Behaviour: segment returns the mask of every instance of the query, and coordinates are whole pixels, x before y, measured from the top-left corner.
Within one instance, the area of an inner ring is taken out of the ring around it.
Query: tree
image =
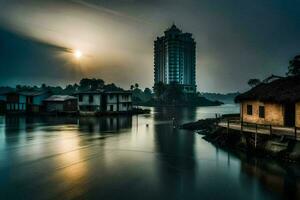
[[[260,79],[254,78],[255,79],[251,79],[248,81],[248,85],[251,87],[254,87],[261,83]]]
[[[44,82],[41,86],[42,89],[46,89],[47,86]]]
[[[145,88],[144,91],[145,95],[152,95],[152,92],[150,88]]]
[[[300,75],[300,55],[295,56],[290,62],[289,60],[289,63],[287,75],[289,76]]]
[[[136,89],[139,88],[139,84],[137,83],[135,83],[135,87]]]
[[[145,100],[150,100],[152,97],[152,92],[150,88],[145,88],[143,94]]]
[[[79,89],[82,90],[95,90],[104,88],[105,84],[105,82],[101,79],[97,79],[93,78],[93,79],[84,78],[83,80],[82,78],[79,84]]]
[[[160,98],[165,91],[166,91],[166,87],[164,83],[162,82],[157,82],[159,83],[155,83],[153,89],[154,92],[157,98]]]
[[[179,102],[177,101],[182,101],[183,99],[183,87],[181,86],[177,83],[172,83],[168,85],[166,91],[165,90],[166,96],[167,103],[168,102],[173,103]]]
[[[84,78],[80,80],[79,86],[80,90],[89,90],[90,88],[90,79]]]
[[[131,85],[130,88],[130,90],[133,90],[134,89],[134,85]]]

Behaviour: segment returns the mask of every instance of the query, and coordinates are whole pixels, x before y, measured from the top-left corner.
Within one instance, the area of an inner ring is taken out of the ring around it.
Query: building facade
[[[191,33],[184,33],[173,24],[171,27],[164,32],[164,36],[157,38],[154,43],[154,83],[164,82],[164,84],[177,83],[183,86],[185,92],[196,92],[195,68],[196,64],[195,52],[196,50],[196,44]]]
[[[44,100],[45,107],[45,111],[48,112],[58,112],[69,113],[73,113],[77,112],[78,108],[78,102],[77,98],[72,96],[66,95],[53,95],[48,98]]]
[[[93,91],[89,91],[87,92],[83,92],[77,93],[79,110],[81,112],[87,112],[102,113],[113,112],[117,113],[118,112],[127,112],[132,110],[132,94],[131,92],[123,91],[113,91],[109,92]]]
[[[99,91],[89,91],[85,92],[81,92],[76,94],[76,95],[78,98],[78,103],[79,111],[84,112],[99,112],[104,109],[101,106],[101,94],[103,94]]]
[[[47,98],[51,95],[49,92],[45,91],[15,91],[13,92],[9,92],[6,94],[5,101],[6,106],[4,110],[8,113],[26,112],[29,113],[37,113],[43,110],[43,100]]]

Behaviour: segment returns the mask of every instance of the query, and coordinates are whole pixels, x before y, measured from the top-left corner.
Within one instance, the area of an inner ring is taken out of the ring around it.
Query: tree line
[[[105,81],[101,79],[89,78],[82,78],[79,83],[69,84],[64,87],[58,86],[54,86],[46,85],[45,83],[41,84],[41,86],[18,85],[16,87],[17,90],[38,90],[36,89],[46,90],[51,92],[54,94],[69,94],[67,95],[73,94],[80,91],[97,90],[119,91],[120,91],[124,90],[113,83],[107,84],[105,84]]]
[[[288,70],[286,74],[286,76],[293,76],[300,75],[300,55],[298,55],[293,58],[293,59],[289,61]],[[263,82],[260,79],[256,78],[251,78],[253,79],[249,79],[248,82],[247,82],[250,87],[254,87],[258,85]],[[276,77],[275,75],[274,77]]]

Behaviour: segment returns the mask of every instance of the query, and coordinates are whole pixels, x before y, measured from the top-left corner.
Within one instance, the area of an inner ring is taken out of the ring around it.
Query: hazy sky
[[[49,1],[45,0],[0,0],[0,85],[31,84],[45,83],[55,85],[62,85],[80,80],[81,77],[90,77],[101,78],[108,82],[114,82],[124,88],[129,88],[130,84],[137,82],[143,87],[153,87],[153,42],[157,36],[162,35],[164,30],[170,26],[173,22],[184,31],[192,33],[197,43],[197,83],[199,91],[224,92],[243,90],[247,87],[246,83],[249,78],[263,78],[271,74],[283,75],[287,71],[288,62],[293,56],[300,53],[300,0],[294,0],[149,0],[53,0]],[[80,61],[75,59],[72,53],[75,49],[80,49],[84,55]]]

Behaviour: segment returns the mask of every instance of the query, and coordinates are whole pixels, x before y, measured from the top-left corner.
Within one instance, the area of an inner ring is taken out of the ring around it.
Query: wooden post
[[[295,140],[297,140],[297,127],[295,125],[294,132],[295,136]]]
[[[257,135],[258,127],[256,123],[255,126],[256,129],[255,134],[255,148],[256,150],[257,142]]]
[[[272,125],[270,123],[270,137],[272,134]]]
[[[230,127],[229,123],[229,119],[227,119],[227,138],[229,134],[229,127]]]
[[[242,120],[241,122],[241,134],[243,134],[243,126],[244,122]]]

